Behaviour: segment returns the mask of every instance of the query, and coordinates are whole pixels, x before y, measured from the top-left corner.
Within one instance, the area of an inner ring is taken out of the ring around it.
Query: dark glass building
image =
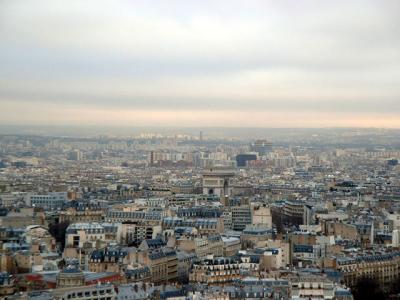
[[[257,155],[255,154],[240,154],[236,156],[237,167],[246,167],[248,161],[256,160],[257,159]]]

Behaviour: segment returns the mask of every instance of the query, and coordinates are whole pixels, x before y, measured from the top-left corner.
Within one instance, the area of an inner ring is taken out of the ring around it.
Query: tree
[[[381,287],[377,280],[372,278],[364,277],[358,280],[356,284],[353,288],[352,291],[354,298],[354,300],[376,300],[385,299],[385,296]]]
[[[65,268],[66,267],[66,263],[65,259],[63,259],[59,261],[58,264],[58,269],[61,270]]]
[[[62,252],[65,246],[65,241],[66,231],[69,225],[69,222],[61,222],[63,223],[58,223],[50,224],[49,227],[49,233],[55,238],[56,242],[61,244],[61,250]]]

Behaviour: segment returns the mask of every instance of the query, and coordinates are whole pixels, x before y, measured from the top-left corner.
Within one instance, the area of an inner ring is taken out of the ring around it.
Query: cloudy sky
[[[0,124],[17,125],[71,125],[176,126],[321,127],[352,126],[369,127],[400,127],[400,1],[379,0],[341,1],[273,0],[182,1],[52,0],[1,0],[0,5]]]

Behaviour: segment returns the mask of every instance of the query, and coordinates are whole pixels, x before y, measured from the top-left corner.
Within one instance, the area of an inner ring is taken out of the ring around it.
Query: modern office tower
[[[68,156],[69,161],[70,160],[77,161],[81,161],[83,159],[82,154],[80,150],[76,149],[76,150],[71,151]]]
[[[232,215],[232,229],[240,231],[245,229],[246,225],[250,225],[252,222],[252,218],[251,207],[248,205],[239,205],[241,206],[237,206],[231,207]]]
[[[272,142],[270,142],[266,140],[256,140],[255,142],[251,144],[251,150],[258,153],[261,156],[265,155],[270,152],[272,151]]]
[[[240,154],[236,156],[236,159],[237,167],[245,167],[247,166],[247,162],[250,161],[257,160],[257,155],[255,154]]]
[[[154,151],[151,151],[150,154],[150,165],[153,166],[154,164]]]

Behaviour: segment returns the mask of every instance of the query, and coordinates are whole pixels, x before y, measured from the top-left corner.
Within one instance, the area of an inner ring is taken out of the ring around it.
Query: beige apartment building
[[[178,260],[176,251],[167,247],[162,249],[158,249],[151,251],[145,251],[138,253],[138,263],[149,267],[150,269],[151,277],[150,281],[154,283],[169,282],[175,280],[178,276]]]
[[[324,262],[324,266],[334,268],[343,273],[343,278],[347,286],[354,286],[357,282],[357,280],[364,277],[368,277],[376,279],[384,289],[389,289],[392,283],[398,280],[400,272],[400,252],[396,251],[397,252],[379,253],[359,253],[356,255],[352,256],[325,258]]]
[[[177,240],[178,249],[188,252],[195,252],[198,258],[204,258],[209,255],[218,256],[222,256],[224,249],[224,243],[219,235],[203,237],[185,237]]]
[[[91,210],[93,209],[78,210],[74,208],[68,208],[68,209],[60,212],[59,215],[59,222],[61,223],[65,222],[74,223],[82,223],[99,222],[103,221],[103,220],[105,216],[105,212],[102,210]]]

